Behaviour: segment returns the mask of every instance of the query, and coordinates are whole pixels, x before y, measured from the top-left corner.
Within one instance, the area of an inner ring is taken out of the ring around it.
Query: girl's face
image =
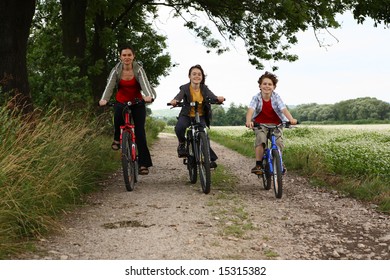
[[[201,70],[197,68],[193,68],[195,69],[192,69],[189,77],[191,82],[191,83],[196,84],[200,84],[203,78]]]
[[[132,63],[134,59],[134,55],[132,51],[133,50],[128,49],[124,49],[121,51],[120,58],[123,64],[127,65],[132,64]]]
[[[270,94],[274,91],[275,87],[272,80],[268,78],[264,78],[259,85],[259,87],[262,93],[266,94]]]

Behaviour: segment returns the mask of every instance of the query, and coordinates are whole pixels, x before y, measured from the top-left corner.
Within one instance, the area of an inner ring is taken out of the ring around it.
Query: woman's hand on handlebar
[[[144,96],[143,98],[146,104],[147,103],[152,103],[154,100],[155,99],[150,96]]]
[[[99,106],[106,106],[108,102],[107,100],[101,99],[99,102]]]

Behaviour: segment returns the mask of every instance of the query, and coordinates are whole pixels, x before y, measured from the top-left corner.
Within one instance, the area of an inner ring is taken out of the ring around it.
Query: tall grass
[[[35,115],[34,122],[27,122],[21,117],[3,107],[0,111],[0,183],[0,259],[6,258],[11,254],[21,250],[26,245],[24,241],[42,235],[56,228],[58,219],[62,212],[82,202],[83,194],[98,188],[98,182],[120,167],[119,153],[111,152],[110,145],[113,136],[104,133],[105,129],[99,119],[94,119],[89,116],[76,116],[71,113],[64,113],[53,110],[41,116]],[[147,125],[149,145],[165,125],[161,123],[148,120]]]
[[[289,170],[297,170],[302,173],[316,179],[316,181],[362,200],[378,205],[380,211],[390,213],[390,129],[372,130],[355,129],[319,128],[301,126],[294,129],[284,129],[286,147],[283,154],[283,158]],[[213,128],[209,133],[212,139],[247,156],[255,158],[253,146],[254,132],[241,130],[241,134],[234,130],[230,134],[228,128],[218,129]]]

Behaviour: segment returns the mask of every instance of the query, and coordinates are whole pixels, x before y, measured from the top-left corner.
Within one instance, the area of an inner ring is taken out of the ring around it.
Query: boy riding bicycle
[[[291,124],[297,124],[297,120],[293,118],[293,117],[280,97],[274,90],[275,90],[278,80],[276,75],[266,71],[258,80],[260,92],[254,96],[253,96],[248,108],[246,116],[246,127],[253,129],[254,127],[254,123],[273,124],[278,124],[284,121],[290,121]],[[251,169],[251,173],[257,174],[261,174],[263,168],[262,165],[262,160],[264,153],[265,145],[267,141],[268,128],[262,127],[255,130],[256,135],[255,146],[255,153],[256,163],[255,167]],[[282,129],[275,131],[277,145],[282,153],[284,147],[283,140],[283,134]]]

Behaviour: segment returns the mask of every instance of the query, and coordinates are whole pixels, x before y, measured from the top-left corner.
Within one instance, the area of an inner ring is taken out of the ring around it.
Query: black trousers
[[[146,118],[146,108],[145,103],[141,103],[131,107],[131,113],[134,125],[135,125],[135,131],[136,141],[138,152],[138,160],[139,166],[149,167],[153,165],[150,154],[147,144],[145,128]],[[119,142],[120,138],[120,126],[124,124],[123,109],[126,105],[116,102],[114,109],[114,140]]]
[[[175,132],[178,139],[180,143],[184,143],[186,140],[185,134],[186,130],[190,125],[191,124],[191,120],[190,116],[180,115],[176,124],[175,128]],[[211,147],[210,143],[209,141],[210,153],[210,159],[211,161],[215,161],[219,158],[218,157]],[[200,120],[204,127],[206,127],[206,124],[204,116],[200,116]]]

